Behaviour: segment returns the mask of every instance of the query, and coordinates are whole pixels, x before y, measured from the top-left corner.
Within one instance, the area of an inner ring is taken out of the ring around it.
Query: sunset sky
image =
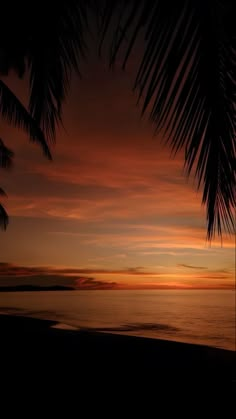
[[[14,168],[9,172],[1,171],[0,184],[9,196],[2,201],[10,216],[10,224],[6,232],[0,232],[0,285],[31,284],[63,284],[85,289],[124,288],[234,288],[235,248],[234,238],[223,237],[223,248],[218,238],[210,245],[206,242],[205,211],[201,204],[201,193],[197,193],[192,179],[187,180],[183,172],[183,155],[179,154],[175,159],[171,158],[169,149],[162,145],[159,137],[153,137],[153,128],[146,119],[140,119],[139,109],[136,105],[136,96],[131,92],[134,75],[132,60],[125,73],[118,68],[113,73],[108,70],[105,60],[99,60],[92,54],[82,68],[82,81],[74,76],[64,111],[64,128],[58,129],[56,144],[52,149],[54,162],[47,162],[38,146],[29,144],[26,134],[2,124],[0,136],[15,153]],[[5,80],[18,96],[27,104],[27,85],[12,76]]]

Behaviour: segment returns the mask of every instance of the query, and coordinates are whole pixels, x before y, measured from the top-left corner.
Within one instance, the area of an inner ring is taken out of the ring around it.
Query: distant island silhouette
[[[68,286],[62,286],[58,285],[52,286],[45,286],[27,285],[19,285],[15,286],[0,286],[0,292],[8,292],[27,291],[60,291],[75,290],[75,288]]]

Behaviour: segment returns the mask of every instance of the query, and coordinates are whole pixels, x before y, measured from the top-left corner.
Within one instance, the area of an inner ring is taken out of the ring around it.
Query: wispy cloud
[[[137,275],[151,275],[157,273],[145,269],[144,267],[129,267],[121,269],[117,269],[113,270],[109,269],[103,269],[77,268],[73,268],[53,267],[23,266],[19,266],[9,263],[0,263],[0,276],[19,277],[23,276],[25,277],[35,275],[45,275],[43,276],[54,274],[62,275],[67,275],[90,274],[119,274],[130,275],[128,274]]]
[[[185,288],[190,289],[207,288],[223,288],[227,289],[233,287],[233,281],[229,273],[222,271],[205,271],[201,274],[197,273],[185,274],[178,275],[177,273],[166,272],[163,270],[148,270],[143,267],[126,267],[119,269],[72,268],[58,267],[20,266],[9,263],[0,263],[0,286],[30,285],[47,286],[59,285],[72,287],[76,289],[90,290],[121,289],[168,289]]]
[[[104,73],[104,65],[96,62],[91,71],[86,67],[86,76],[81,85],[72,79],[72,86],[64,113],[63,122],[67,132],[57,130],[57,145],[53,150],[53,163],[44,160],[36,147],[28,142],[24,134],[4,125],[0,128],[3,136],[12,139],[11,145],[16,155],[14,170],[10,173],[1,173],[1,183],[9,195],[4,203],[11,217],[9,229],[0,242],[1,260],[12,260],[20,266],[10,266],[7,275],[16,278],[43,277],[44,281],[58,277],[62,281],[82,277],[81,286],[84,278],[90,283],[96,281],[114,282],[119,286],[165,286],[179,286],[193,284],[195,274],[204,266],[208,266],[207,275],[214,277],[214,269],[231,266],[231,274],[233,278],[234,240],[224,237],[223,247],[218,239],[210,246],[206,243],[205,214],[201,204],[201,193],[197,193],[191,178],[187,181],[183,173],[184,153],[180,152],[174,159],[170,158],[170,150],[161,146],[159,137],[152,138],[152,126],[144,119],[140,120],[134,97],[131,92],[128,75]],[[71,269],[31,268],[31,273],[25,265],[59,265],[59,263]],[[27,104],[26,96],[18,84],[13,82],[13,91]],[[126,268],[141,265],[146,269]],[[73,271],[73,266],[82,266]],[[176,272],[176,277],[170,276]],[[187,276],[182,275],[186,270]]]
[[[177,264],[178,267],[191,268],[189,269],[200,270],[206,270],[207,268],[208,267],[196,266],[185,264]]]
[[[103,281],[97,280],[93,278],[79,278],[75,280],[74,284],[76,289],[91,290],[102,290],[113,289],[117,287],[117,283],[115,282]]]
[[[56,285],[65,286],[69,286],[79,290],[80,289],[86,290],[95,289],[113,289],[117,284],[113,281],[104,281],[93,278],[94,277],[81,276],[82,272],[87,273],[92,273],[92,270],[74,269],[56,269],[48,267],[35,267],[17,266],[13,264],[5,263],[0,263],[0,286],[32,285],[39,286],[48,286],[48,287]]]

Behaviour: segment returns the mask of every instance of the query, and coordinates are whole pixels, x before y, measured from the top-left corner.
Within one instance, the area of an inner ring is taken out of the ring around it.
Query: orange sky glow
[[[153,136],[153,128],[146,119],[141,119],[135,96],[131,91],[133,78],[132,68],[125,73],[118,69],[113,73],[108,71],[103,62],[90,57],[82,72],[82,80],[72,79],[72,85],[64,110],[64,128],[58,128],[56,145],[52,147],[53,162],[46,162],[37,146],[28,143],[24,134],[6,125],[2,126],[1,135],[6,143],[16,153],[13,171],[1,173],[1,185],[9,197],[3,202],[10,216],[10,224],[6,233],[0,233],[0,285],[19,284],[61,284],[73,286],[78,289],[193,289],[229,289],[235,286],[235,242],[233,237],[224,236],[222,245],[218,238],[209,245],[206,241],[205,212],[201,204],[201,193],[197,193],[193,179],[186,180],[183,170],[183,154],[179,154],[173,159],[168,148],[164,147],[159,138]],[[26,98],[24,82],[19,83],[13,76],[5,81],[25,102]]]

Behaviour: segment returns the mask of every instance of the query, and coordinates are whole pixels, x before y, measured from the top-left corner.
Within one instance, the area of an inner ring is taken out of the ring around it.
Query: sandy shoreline
[[[48,352],[57,345],[57,353],[62,351],[61,356],[65,351],[74,352],[85,352],[89,355],[90,349],[94,352],[94,348],[105,359],[119,354],[119,359],[131,365],[134,361],[135,355],[139,358],[140,365],[147,368],[151,365],[151,369],[180,369],[186,372],[191,370],[194,371],[205,370],[206,374],[217,368],[219,374],[222,374],[229,378],[235,379],[235,352],[227,350],[200,345],[157,339],[128,336],[127,335],[98,332],[57,329],[57,321],[45,320],[20,316],[4,315],[0,315],[0,328],[2,336],[6,337],[0,350],[8,350],[9,343],[20,338],[22,346],[22,350],[27,352],[31,344],[36,352],[41,351],[41,356],[46,355],[43,350],[46,342]],[[157,362],[161,356],[162,362]]]
[[[44,383],[43,389],[62,391],[81,387],[79,391],[89,391],[93,394],[97,393],[101,388],[106,392],[115,389],[124,395],[135,389],[143,394],[148,388],[149,394],[154,388],[170,394],[179,391],[182,395],[189,391],[194,395],[198,392],[197,397],[201,399],[207,394],[207,400],[218,398],[217,393],[221,398],[224,393],[228,404],[234,399],[235,383],[235,352],[231,351],[192,344],[98,332],[91,332],[67,330],[61,330],[53,327],[57,322],[29,318],[18,316],[0,315],[1,342],[0,349],[2,364],[1,368],[3,381],[10,379],[11,388],[19,389],[19,384],[24,383],[24,388],[35,386],[40,382]]]

